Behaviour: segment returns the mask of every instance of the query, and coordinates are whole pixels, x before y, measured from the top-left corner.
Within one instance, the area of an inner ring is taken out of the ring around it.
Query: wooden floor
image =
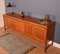
[[[35,48],[27,54],[59,54],[60,54],[60,49],[53,46],[50,46],[47,51],[46,53],[43,52],[42,49]],[[2,36],[7,33],[7,31],[6,33],[2,27],[0,30],[0,36]]]
[[[0,47],[0,54],[9,54],[8,51],[7,52],[4,48]]]
[[[27,54],[59,54],[60,54],[60,49],[59,49],[55,47],[52,46],[49,48],[48,49],[46,52],[47,53],[43,52],[42,48],[41,50],[37,48],[34,49]]]
[[[8,33],[5,31],[3,27],[1,28],[0,29],[0,37]]]
[[[4,48],[0,47],[0,54],[9,54],[8,51],[7,52]],[[6,34],[8,33],[4,31],[4,28],[0,28],[0,37],[5,35]]]

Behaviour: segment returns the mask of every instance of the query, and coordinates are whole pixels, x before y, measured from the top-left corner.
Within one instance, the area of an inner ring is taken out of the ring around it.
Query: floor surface
[[[56,54],[60,54],[60,49],[53,46],[50,46],[47,51],[48,52],[44,53],[42,49],[35,48],[32,46],[21,40],[17,38],[10,34],[6,34],[8,33],[3,30],[5,29],[0,29],[0,54]],[[34,50],[29,50],[32,49]],[[2,53],[2,52],[3,52],[4,53]]]

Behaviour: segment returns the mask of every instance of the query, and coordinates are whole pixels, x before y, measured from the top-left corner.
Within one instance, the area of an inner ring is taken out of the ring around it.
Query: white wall
[[[60,5],[60,0],[13,0],[14,4],[15,2],[16,8],[14,8],[15,12],[19,12],[22,11],[22,10],[31,12],[32,15],[35,15],[41,17],[42,16],[43,18],[45,14],[47,14],[54,15],[55,17],[60,19],[59,17],[60,17],[59,13],[60,15],[60,7],[59,9]],[[60,21],[56,19],[56,21],[60,22]]]
[[[52,20],[55,21],[56,21],[56,27],[55,38],[55,42],[56,42],[60,43],[60,0],[12,0],[12,2],[17,6],[14,8],[14,12],[19,13],[20,13],[20,11],[24,10],[24,11],[28,12],[27,11],[31,13],[31,15],[36,17],[43,18],[44,18],[45,13],[46,14],[50,14]]]
[[[12,8],[10,7],[11,8],[7,7],[7,6],[9,2],[12,4],[13,0],[5,0],[5,9],[6,13],[12,12]]]
[[[5,12],[5,5],[4,0],[0,0],[0,27],[3,27],[4,26],[3,19],[3,15]]]

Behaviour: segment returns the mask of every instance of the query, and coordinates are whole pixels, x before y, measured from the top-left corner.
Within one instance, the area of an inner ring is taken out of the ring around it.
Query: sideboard
[[[54,38],[55,26],[55,22],[52,21],[47,24],[41,24],[39,21],[41,20],[38,18],[26,16],[23,18],[18,14],[14,14],[8,13],[9,14],[5,14],[3,15],[4,21],[4,27],[6,31],[8,27],[9,28],[16,31],[17,32],[19,32],[30,38],[32,38],[38,42],[38,43],[42,43],[43,47],[44,47],[44,51],[46,51],[47,47],[47,44],[48,40],[52,41],[51,45],[52,43],[53,45]]]

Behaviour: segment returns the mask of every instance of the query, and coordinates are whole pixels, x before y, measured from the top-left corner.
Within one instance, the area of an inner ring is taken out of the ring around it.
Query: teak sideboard
[[[7,28],[11,28],[11,29],[21,33],[30,38],[30,37],[37,41],[39,43],[43,43],[41,44],[43,45],[45,52],[48,46],[47,45],[48,40],[52,41],[52,45],[53,44],[54,38],[55,26],[55,22],[52,22],[52,21],[47,24],[43,24],[39,23],[40,19],[38,18],[26,16],[23,18],[18,14],[14,14],[8,13],[10,14],[5,14],[3,15],[4,21],[4,25],[5,31]]]

